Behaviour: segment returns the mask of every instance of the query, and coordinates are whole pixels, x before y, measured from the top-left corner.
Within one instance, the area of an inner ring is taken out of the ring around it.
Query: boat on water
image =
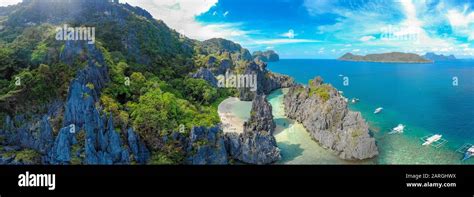
[[[345,75],[340,74],[337,76],[342,77]]]
[[[430,145],[442,139],[442,135],[436,134],[426,139],[424,143],[421,145],[425,146]]]
[[[462,161],[464,161],[474,156],[474,146],[471,146],[465,153],[464,157]]]
[[[344,94],[344,92],[342,91],[338,91],[339,94]]]
[[[354,103],[356,103],[360,101],[358,98],[353,98],[351,102]]]
[[[404,132],[405,126],[406,125],[401,124],[400,123],[397,127],[393,128],[391,132],[388,134],[399,134]]]
[[[380,113],[383,109],[384,108],[381,107],[377,108],[374,112],[374,114],[376,114]]]

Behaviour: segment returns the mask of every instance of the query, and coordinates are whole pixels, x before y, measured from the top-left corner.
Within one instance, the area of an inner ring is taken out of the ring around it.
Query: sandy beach
[[[235,111],[239,104],[248,104],[251,102],[243,102],[238,99],[239,98],[232,97],[225,100],[221,103],[219,104],[218,109],[218,113],[220,117],[222,124],[224,134],[225,133],[233,132],[236,133],[242,133],[243,131],[243,125],[245,121],[243,117],[239,117],[235,112]],[[249,109],[248,114],[250,114],[250,110]]]
[[[301,124],[289,119],[284,115],[283,96],[287,91],[287,89],[282,89],[274,92],[267,97],[269,101],[272,105],[274,118],[276,125],[276,130],[274,135],[283,158],[276,164],[370,164],[374,162],[371,160],[359,162],[352,162],[343,160],[329,150],[323,148],[311,138],[309,134]],[[218,107],[218,113],[221,119],[223,126],[223,131],[226,133],[234,132],[235,133],[243,133],[243,124],[250,116],[251,102],[241,101],[237,98],[232,97],[223,101]]]

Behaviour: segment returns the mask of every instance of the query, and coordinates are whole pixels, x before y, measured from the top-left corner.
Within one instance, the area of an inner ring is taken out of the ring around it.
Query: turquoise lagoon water
[[[378,63],[344,62],[333,60],[282,60],[274,63],[269,63],[269,69],[274,72],[285,74],[294,78],[298,83],[305,84],[316,76],[322,76],[325,82],[330,83],[343,92],[347,98],[359,98],[360,102],[356,104],[350,104],[350,109],[362,112],[364,118],[368,121],[379,148],[380,154],[377,158],[359,163],[400,164],[474,164],[474,158],[465,162],[461,162],[462,155],[454,151],[465,143],[474,143],[474,61],[463,60],[440,62],[432,64],[388,64]],[[284,93],[280,90],[270,94],[269,99],[274,109],[274,114],[278,127],[276,137],[283,156],[281,163],[300,164],[333,164],[348,163],[337,158],[330,152],[319,147],[316,142],[312,141],[302,126],[287,119],[283,115],[282,97]],[[421,137],[435,133],[441,133],[449,142],[440,148],[421,146]],[[399,135],[389,135],[390,130],[401,123],[407,126],[404,133]],[[340,75],[348,76],[349,86],[344,86],[343,79]],[[383,112],[379,114],[372,114],[377,107],[384,107]],[[453,77],[457,77],[459,86],[453,86]],[[248,112],[246,108],[243,113],[238,113],[244,118]]]

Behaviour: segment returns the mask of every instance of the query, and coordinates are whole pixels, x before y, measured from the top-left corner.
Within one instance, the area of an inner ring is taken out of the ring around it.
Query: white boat
[[[433,143],[438,141],[441,140],[442,136],[443,135],[436,134],[426,139],[426,141],[422,144],[423,146],[430,145]]]
[[[474,157],[474,146],[471,146],[466,152],[464,156],[463,161],[464,161],[472,157],[473,155]]]
[[[337,91],[340,93],[338,94],[343,94],[345,92],[341,91]]]
[[[388,134],[396,134],[403,133],[404,131],[405,125],[401,124],[400,123],[397,127],[393,128],[391,132]]]
[[[384,108],[381,107],[377,108],[374,112],[374,114],[376,114],[380,113],[383,109]]]
[[[358,98],[353,98],[352,101],[352,103],[356,103],[360,101],[359,100]]]
[[[342,77],[345,75],[340,74],[337,76]]]

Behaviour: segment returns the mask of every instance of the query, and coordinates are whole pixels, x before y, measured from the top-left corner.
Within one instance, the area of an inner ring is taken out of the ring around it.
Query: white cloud
[[[253,40],[253,44],[264,44],[270,45],[275,44],[286,44],[303,43],[313,43],[322,42],[318,40],[302,39],[269,39],[267,40]],[[251,44],[252,44],[252,43],[248,43]]]
[[[329,12],[334,8],[337,1],[333,0],[305,0],[303,4],[307,9],[308,12],[313,15],[321,14]]]
[[[449,19],[451,26],[456,27],[468,27],[470,23],[473,23],[474,21],[474,13],[472,13],[466,14],[453,9],[453,10],[448,11],[447,16],[448,20]]]
[[[233,39],[233,38],[245,35],[247,32],[240,29],[241,24],[234,23],[205,24],[196,20],[196,16],[208,12],[211,8],[217,4],[218,0],[123,0],[132,5],[141,7],[150,12],[153,16],[155,18],[163,20],[168,26],[189,37],[194,39],[203,40],[213,38],[220,38]]]
[[[474,40],[474,12],[467,13],[467,9],[466,9],[462,12],[459,11],[454,9],[450,9],[446,15],[455,33],[459,35],[463,35],[468,37],[469,41],[470,41]]]
[[[377,39],[373,36],[364,36],[359,39],[359,40],[363,42],[372,41],[370,40],[374,40]]]
[[[1,7],[5,6],[12,5],[22,2],[22,0],[2,0],[0,1],[0,5]]]
[[[290,29],[289,31],[280,35],[280,36],[290,38],[288,39],[292,39],[296,37],[298,35],[296,34],[295,34],[293,29]]]

